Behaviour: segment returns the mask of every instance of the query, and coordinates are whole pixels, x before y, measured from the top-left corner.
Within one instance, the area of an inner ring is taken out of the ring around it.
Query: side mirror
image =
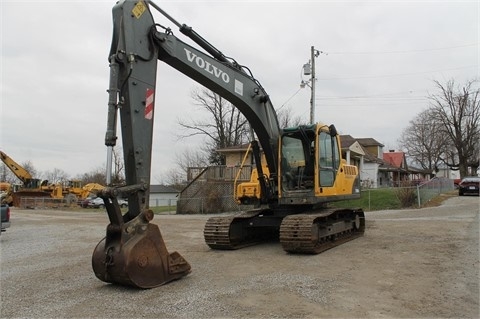
[[[338,135],[336,128],[332,123],[329,127],[329,133],[331,137],[334,137]]]

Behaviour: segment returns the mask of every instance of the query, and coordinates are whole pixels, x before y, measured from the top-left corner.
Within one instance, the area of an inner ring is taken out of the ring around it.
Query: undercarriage
[[[208,246],[213,249],[237,249],[266,241],[279,240],[284,250],[290,253],[311,254],[317,254],[363,235],[365,228],[365,217],[362,209],[320,209],[305,213],[287,215],[277,214],[272,209],[257,209],[230,216],[213,217],[208,220],[204,229],[204,238]]]

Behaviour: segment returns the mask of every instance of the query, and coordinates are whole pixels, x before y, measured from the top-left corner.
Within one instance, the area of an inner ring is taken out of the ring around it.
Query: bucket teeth
[[[132,286],[140,288],[151,288],[159,286],[187,275],[191,270],[190,264],[177,252],[169,253],[166,247],[159,229],[157,225],[149,223],[143,220],[141,223],[135,223],[134,227],[128,223],[124,224],[117,232],[107,231],[107,237],[101,240],[95,249],[92,258],[92,266],[96,277],[105,282]]]

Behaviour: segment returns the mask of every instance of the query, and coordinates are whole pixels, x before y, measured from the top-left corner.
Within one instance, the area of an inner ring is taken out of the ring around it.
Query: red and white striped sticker
[[[153,117],[154,97],[154,92],[152,89],[148,88],[147,87],[146,96],[145,117],[146,119],[151,120]]]

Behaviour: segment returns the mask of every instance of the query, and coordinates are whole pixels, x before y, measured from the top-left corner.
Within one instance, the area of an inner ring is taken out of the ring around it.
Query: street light
[[[303,74],[312,76],[308,81],[301,80],[300,88],[305,88],[305,86],[309,86],[311,89],[311,97],[310,104],[311,104],[310,111],[310,123],[312,124],[314,123],[315,103],[315,79],[316,81],[315,74],[315,58],[319,56],[323,51],[316,50],[313,45],[311,48],[311,58],[308,63],[303,65]]]

